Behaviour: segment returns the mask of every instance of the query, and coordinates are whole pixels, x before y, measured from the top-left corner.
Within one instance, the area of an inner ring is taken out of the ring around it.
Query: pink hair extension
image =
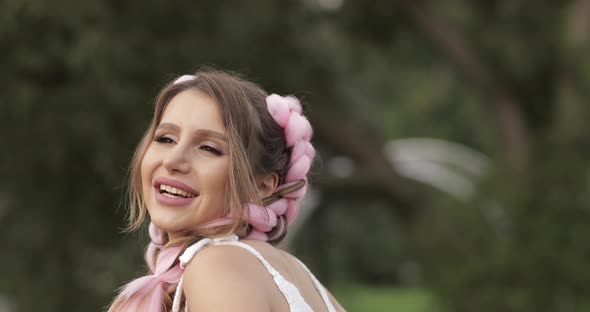
[[[311,164],[315,156],[315,150],[310,142],[313,132],[309,122],[302,114],[302,109],[298,100],[294,97],[289,96],[283,97],[276,94],[271,94],[266,98],[267,108],[276,123],[284,129],[287,146],[292,148],[289,168],[286,175],[285,183],[278,188],[286,187],[301,180],[306,181],[302,188],[285,195],[278,201],[266,207],[262,207],[252,204],[248,204],[245,214],[249,216],[246,221],[252,225],[253,229],[247,238],[266,241],[269,237],[265,234],[276,225],[278,216],[284,215],[288,224],[292,223],[298,215],[300,201],[307,191],[307,174],[310,170]]]
[[[175,264],[176,260],[182,251],[182,247],[178,246],[163,248],[163,236],[161,231],[151,222],[148,230],[152,241],[149,245],[145,257],[148,265],[152,274],[141,277],[136,279],[124,286],[118,297],[123,300],[117,311],[126,312],[138,311],[157,312],[161,312],[164,304],[163,299],[165,292],[165,286],[172,284],[178,284],[183,271],[180,267],[179,262]],[[156,260],[153,258],[157,250],[160,250]]]

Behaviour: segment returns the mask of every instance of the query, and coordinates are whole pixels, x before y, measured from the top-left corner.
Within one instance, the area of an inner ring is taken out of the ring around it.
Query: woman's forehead
[[[166,127],[171,128],[180,128],[170,130],[180,130],[193,132],[199,130],[207,132],[214,135],[217,133],[225,137],[225,128],[219,106],[213,98],[203,93],[196,90],[185,90],[173,97],[165,108],[158,128]]]

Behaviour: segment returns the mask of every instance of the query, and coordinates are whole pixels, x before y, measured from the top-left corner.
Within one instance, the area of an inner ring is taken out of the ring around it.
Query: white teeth
[[[172,194],[181,195],[188,198],[196,196],[194,194],[186,192],[175,187],[170,186],[162,184],[160,186],[160,190],[162,191],[164,191],[168,192],[163,194],[166,195],[169,197],[176,197],[170,194]]]

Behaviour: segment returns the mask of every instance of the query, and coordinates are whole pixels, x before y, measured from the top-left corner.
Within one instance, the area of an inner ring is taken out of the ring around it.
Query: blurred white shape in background
[[[407,138],[390,141],[384,146],[384,153],[399,174],[407,178],[427,184],[462,200],[468,200],[474,195],[476,182],[489,170],[489,158],[480,152],[460,144],[433,138]]]
[[[334,11],[339,10],[342,6],[344,2],[344,0],[316,0],[319,7],[324,10],[327,11]]]
[[[490,168],[490,159],[482,153],[461,144],[433,138],[406,138],[390,141],[384,146],[384,153],[398,174],[407,178],[423,183],[448,194],[462,201],[468,201],[475,196],[477,184],[486,174]],[[498,235],[503,235],[509,231],[510,223],[506,216],[505,209],[493,199],[489,198],[478,206]]]
[[[488,172],[490,165],[490,159],[482,153],[461,144],[434,138],[406,138],[389,141],[384,147],[384,153],[398,174],[406,178],[420,182],[451,195],[456,198],[465,201],[471,200],[476,191],[477,182]],[[321,204],[321,192],[311,189],[300,204],[300,214],[296,221],[289,229],[289,234],[281,244],[288,247],[312,212]],[[345,178],[353,176],[356,169],[354,161],[348,157],[339,155],[326,160],[326,167],[329,174],[334,177]],[[489,203],[484,210],[486,214],[494,214],[488,216],[491,222],[499,226],[503,213],[502,208],[498,205]]]

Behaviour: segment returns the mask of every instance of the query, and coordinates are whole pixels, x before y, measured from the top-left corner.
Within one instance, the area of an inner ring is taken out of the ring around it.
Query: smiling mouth
[[[196,197],[196,195],[192,193],[179,189],[175,187],[163,184],[162,183],[159,187],[159,192],[165,196],[172,198],[191,198]]]

